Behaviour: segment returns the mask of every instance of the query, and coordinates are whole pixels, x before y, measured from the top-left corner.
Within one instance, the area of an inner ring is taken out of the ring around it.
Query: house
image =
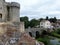
[[[46,20],[42,20],[40,23],[40,28],[53,28],[51,25],[50,21]]]
[[[52,26],[56,29],[60,28],[60,19],[59,19],[55,22],[57,23],[51,23]]]

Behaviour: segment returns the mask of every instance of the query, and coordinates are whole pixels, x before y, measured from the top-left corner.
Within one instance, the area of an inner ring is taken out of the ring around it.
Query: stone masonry
[[[19,18],[20,13],[19,15],[20,11],[19,12],[20,8],[20,4],[15,2],[10,2],[12,3],[8,2],[5,2],[5,0],[0,0],[0,45],[45,45],[42,43],[40,43],[36,41],[36,40],[31,37],[30,36],[29,34],[25,32],[24,27],[24,22],[20,22],[20,16]],[[36,44],[36,42],[37,42],[37,43]]]

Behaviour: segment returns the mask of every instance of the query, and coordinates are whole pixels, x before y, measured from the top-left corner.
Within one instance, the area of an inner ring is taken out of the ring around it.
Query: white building
[[[40,28],[52,28],[50,21],[46,20],[42,20],[40,23]]]

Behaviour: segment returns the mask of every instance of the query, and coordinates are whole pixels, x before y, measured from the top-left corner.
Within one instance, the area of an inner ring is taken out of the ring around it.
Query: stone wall
[[[2,44],[2,45],[23,45],[26,44],[26,45],[36,45],[36,40],[31,37],[30,37],[30,35],[27,33],[26,32],[20,32],[20,29],[18,30],[15,25],[15,27],[13,23],[5,23],[4,21],[3,23],[0,23],[0,31],[2,31],[0,32],[0,44]],[[21,27],[24,27],[21,25]],[[1,32],[3,32],[2,34]],[[20,23],[23,24],[23,23]],[[21,30],[22,30],[22,29]],[[3,31],[2,30],[3,30]],[[39,43],[39,42],[38,42]]]
[[[28,28],[24,30],[27,31],[25,32],[29,34],[29,32],[32,33],[33,38],[34,37],[36,37],[36,32],[39,32],[40,35],[44,29],[45,31],[49,32],[54,31],[52,29],[40,28]]]
[[[25,31],[24,22],[20,22],[20,27],[19,25],[20,31],[20,32],[24,33]]]
[[[30,34],[28,33],[31,32],[33,37],[36,37],[36,32],[38,31],[41,35],[41,29],[39,28],[27,28],[29,29],[25,29],[26,33]]]

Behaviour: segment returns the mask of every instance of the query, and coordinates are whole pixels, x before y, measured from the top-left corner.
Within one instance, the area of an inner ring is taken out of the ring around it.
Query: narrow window
[[[10,9],[8,5],[7,7],[8,15],[7,16],[7,20],[10,21],[9,9]]]
[[[0,14],[0,19],[2,19],[2,14]]]

